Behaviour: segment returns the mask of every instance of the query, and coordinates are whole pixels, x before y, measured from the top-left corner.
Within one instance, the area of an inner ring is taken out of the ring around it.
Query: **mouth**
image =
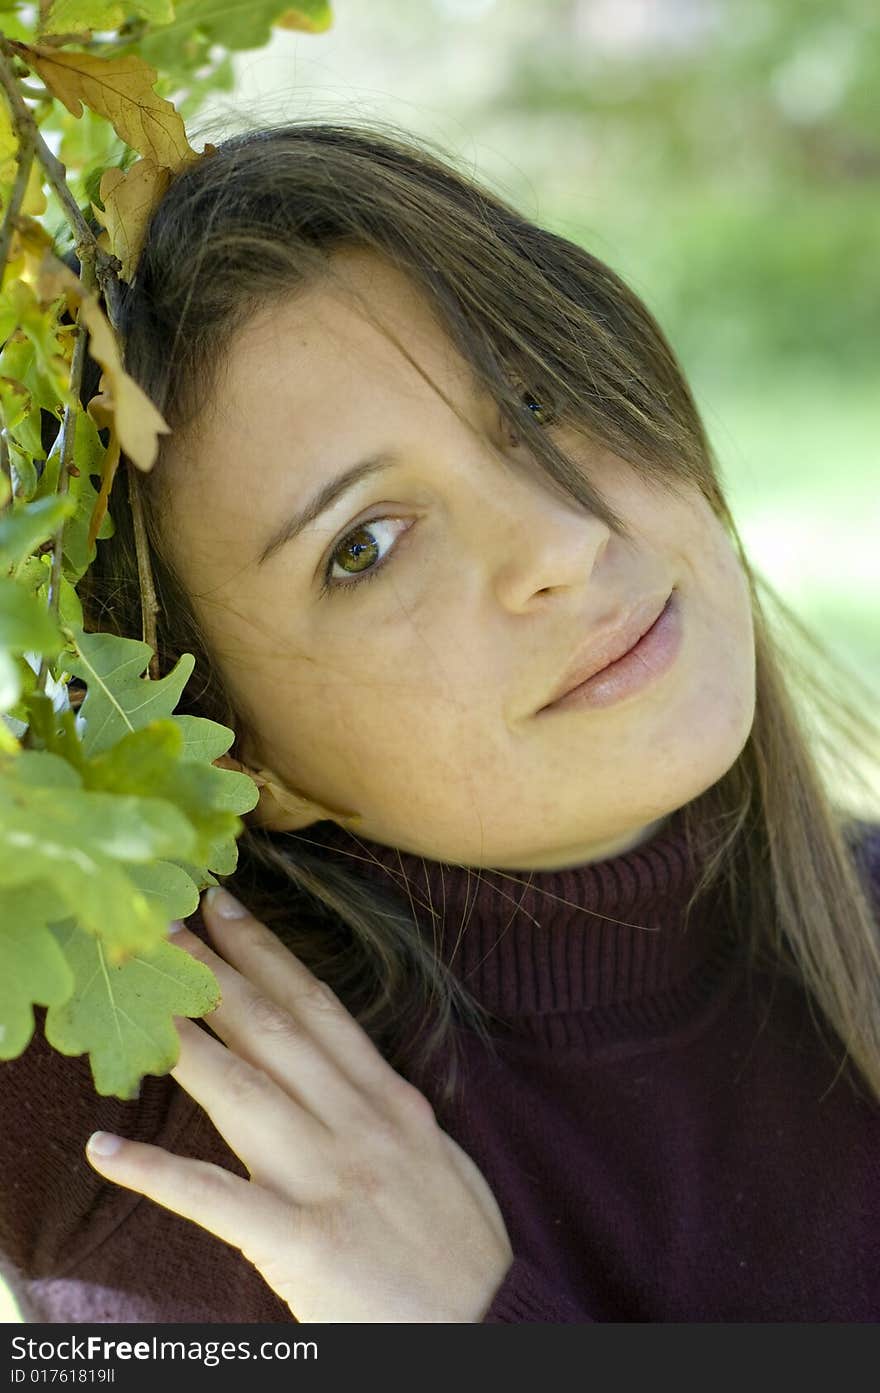
[[[613,633],[594,645],[576,666],[572,667],[551,701],[542,706],[536,714],[575,706],[606,705],[643,687],[651,676],[658,676],[671,665],[680,645],[681,619],[675,587],[665,599],[654,598],[643,601],[632,610],[627,620]]]

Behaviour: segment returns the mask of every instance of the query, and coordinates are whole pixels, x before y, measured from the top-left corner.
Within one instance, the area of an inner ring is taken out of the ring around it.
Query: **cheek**
[[[719,758],[728,756],[731,763],[744,745],[753,724],[756,692],[755,681],[756,676],[753,620],[748,582],[735,553],[726,538],[715,554],[715,569],[707,565],[703,573],[704,591],[695,595],[691,610],[692,624],[691,669],[693,680],[687,718],[695,723],[693,729],[702,731],[708,747],[715,744]]]
[[[321,719],[321,729],[362,758],[373,761],[404,752],[408,760],[421,768],[431,763],[432,752],[448,745],[461,750],[476,738],[476,729],[485,725],[486,712],[468,693],[463,684],[457,693],[451,690],[451,682],[447,674],[441,691],[438,677],[433,675],[421,681],[379,681],[341,692],[328,693]]]
[[[504,758],[502,739],[504,728],[496,700],[490,711],[487,701],[487,681],[475,685],[473,665],[467,674],[434,665],[414,675],[412,653],[399,666],[408,668],[409,676],[394,676],[395,665],[387,662],[373,674],[361,673],[356,681],[322,685],[320,699],[310,703],[286,738],[295,743],[290,753],[298,768],[311,774],[315,786],[325,788],[330,780],[337,790],[360,790],[373,805],[384,793],[399,807],[425,800],[443,802],[453,786],[461,783],[463,772],[486,774]]]

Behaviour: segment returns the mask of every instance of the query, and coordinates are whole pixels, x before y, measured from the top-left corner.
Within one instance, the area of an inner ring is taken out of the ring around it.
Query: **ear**
[[[294,830],[308,826],[315,822],[328,819],[347,823],[360,821],[361,815],[355,812],[333,809],[320,803],[286,783],[270,768],[253,766],[227,755],[222,755],[213,761],[214,765],[246,774],[258,785],[260,796],[257,805],[242,817],[250,825],[275,830]]]

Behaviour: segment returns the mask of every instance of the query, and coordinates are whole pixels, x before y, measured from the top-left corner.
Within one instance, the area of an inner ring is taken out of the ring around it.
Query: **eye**
[[[411,524],[402,519],[390,518],[377,518],[360,524],[343,536],[331,551],[324,572],[321,594],[352,589],[375,578],[388,563],[386,559],[377,559],[380,553],[382,540],[398,523],[406,530]],[[334,566],[340,567],[344,574],[352,575],[353,579],[342,581],[333,575]],[[353,571],[345,572],[345,565],[353,561]]]
[[[540,425],[549,425],[553,423],[555,415],[548,401],[548,394],[541,392],[540,397],[536,397],[526,386],[524,379],[515,373],[512,382],[514,389],[518,394],[523,407],[529,411]],[[512,437],[512,444],[520,444],[520,437],[513,422],[508,420],[507,429]]]
[[[524,391],[522,395],[523,402],[533,414],[540,424],[549,424],[552,419],[552,413],[549,407],[543,403],[538,401],[530,392]]]

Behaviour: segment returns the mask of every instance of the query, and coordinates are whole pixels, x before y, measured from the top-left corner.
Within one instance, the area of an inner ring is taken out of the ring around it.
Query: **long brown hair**
[[[533,224],[433,147],[384,126],[287,123],[236,134],[174,177],[153,216],[133,283],[125,295],[119,324],[127,369],[159,407],[175,434],[163,438],[153,474],[126,471],[143,502],[159,609],[159,651],[163,673],[186,651],[196,655],[196,672],[177,709],[223,723],[242,735],[242,723],[161,539],[168,492],[174,488],[174,448],[212,396],[231,335],[255,312],[331,273],[328,253],[346,246],[372,248],[403,269],[430,299],[451,340],[527,445],[538,468],[621,535],[628,530],[540,420],[521,408],[524,388],[562,424],[629,461],[648,485],[667,492],[699,488],[734,542],[751,591],[756,651],[756,709],[750,737],[730,771],[683,810],[687,845],[699,849],[698,877],[685,914],[709,888],[720,886],[750,960],[792,977],[805,989],[814,1018],[853,1061],[880,1102],[880,935],[860,839],[871,824],[835,801],[835,781],[844,776],[868,789],[859,770],[878,751],[878,725],[865,713],[877,694],[842,690],[836,660],[750,565],[722,491],[715,460],[680,364],[647,307],[607,265],[573,242]],[[395,1066],[416,1075],[463,1024],[489,1035],[484,1012],[425,942],[406,899],[320,857],[302,833],[274,833],[246,826],[238,842],[238,866],[222,879],[337,993]],[[129,494],[121,473],[110,502],[115,526],[80,585],[87,625],[141,638],[141,599]],[[451,1097],[457,1072],[452,1048],[442,1096]],[[97,368],[90,362],[83,400],[96,388]]]

